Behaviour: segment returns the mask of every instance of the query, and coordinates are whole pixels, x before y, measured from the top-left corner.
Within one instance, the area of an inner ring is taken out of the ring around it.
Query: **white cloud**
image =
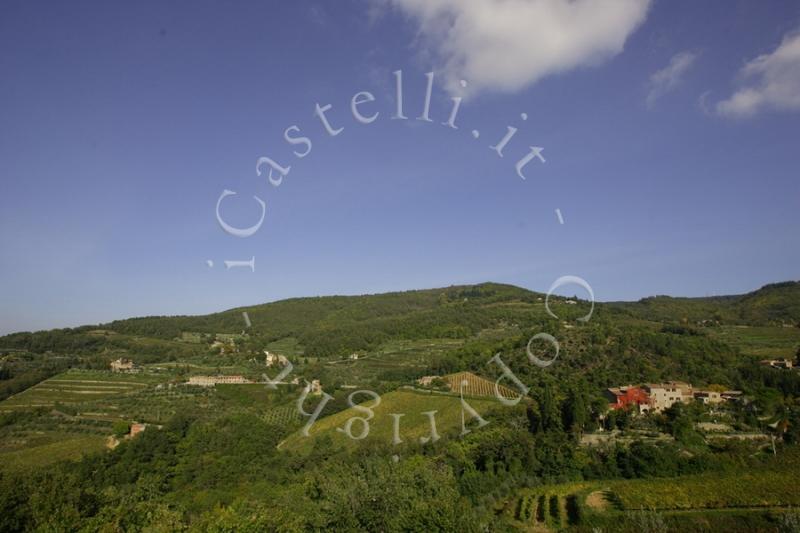
[[[586,65],[595,65],[621,52],[627,38],[645,19],[651,0],[387,0],[419,24],[420,44],[424,52],[429,52],[442,63],[447,89],[456,90],[459,79],[467,79],[471,91],[490,90],[512,92],[530,85],[546,76]],[[385,0],[372,0],[381,3]]]
[[[651,75],[648,82],[649,90],[646,100],[647,108],[651,108],[657,100],[677,87],[685,74],[695,62],[697,55],[691,52],[685,51],[674,55],[667,66]]]
[[[762,110],[800,110],[800,31],[795,31],[784,36],[780,45],[771,53],[762,55],[747,63],[739,73],[742,85],[731,97],[718,103],[716,107],[718,113],[726,116],[741,117],[751,116]]]

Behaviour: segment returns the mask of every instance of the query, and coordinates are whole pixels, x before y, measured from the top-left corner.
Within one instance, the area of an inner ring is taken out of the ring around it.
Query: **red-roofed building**
[[[609,402],[609,408],[613,410],[633,407],[640,411],[646,411],[650,409],[650,398],[648,393],[643,388],[631,386],[625,387],[616,387],[610,388],[605,391],[605,395]]]

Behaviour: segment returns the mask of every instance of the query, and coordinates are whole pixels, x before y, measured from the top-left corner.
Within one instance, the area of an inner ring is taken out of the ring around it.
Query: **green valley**
[[[542,293],[494,283],[385,294],[294,299],[200,316],[134,318],[78,328],[13,334],[0,339],[0,530],[103,530],[113,523],[118,530],[257,531],[375,530],[556,531],[653,531],[684,530],[771,531],[799,520],[793,508],[800,504],[793,482],[799,473],[800,403],[798,282],[773,284],[747,295],[707,298],[650,298],[635,302],[596,303],[590,321],[580,322],[592,303],[574,297],[550,296],[548,315]],[[548,367],[532,365],[528,350],[542,361],[555,356],[552,344],[531,340],[538,333],[550,334],[560,345],[558,356]],[[680,400],[659,395],[661,390],[682,391]]]

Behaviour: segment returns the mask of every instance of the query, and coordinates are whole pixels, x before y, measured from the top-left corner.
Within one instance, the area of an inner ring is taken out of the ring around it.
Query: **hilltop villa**
[[[667,409],[677,402],[687,403],[693,399],[693,390],[692,385],[684,382],[676,381],[670,381],[665,383],[651,384],[646,384],[643,386],[650,397],[650,404],[652,409],[656,412],[661,412]]]
[[[693,400],[708,404],[717,404],[727,401],[740,400],[742,391],[727,391],[721,392],[709,390],[694,389],[691,384],[678,381],[670,381],[663,383],[655,383],[645,384],[639,387],[630,385],[610,388],[603,392],[609,403],[609,409],[615,410],[633,407],[640,413],[651,411],[660,413],[668,409],[676,403],[688,403]]]
[[[120,358],[110,363],[110,367],[112,372],[129,372],[134,370],[134,365],[133,361],[128,359]]]
[[[284,366],[288,365],[289,361],[285,356],[277,354],[271,353],[264,349],[265,359],[265,363],[267,367],[271,367],[275,365],[279,365]]]

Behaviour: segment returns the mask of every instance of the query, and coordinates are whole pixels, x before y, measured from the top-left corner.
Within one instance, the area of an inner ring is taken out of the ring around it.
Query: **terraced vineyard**
[[[743,507],[776,507],[800,505],[800,490],[796,490],[798,471],[784,470],[768,472],[745,472],[735,475],[724,475],[714,474],[684,477],[677,483],[658,483],[651,480],[633,480],[611,485],[614,502],[627,510],[645,510],[652,509],[661,510],[716,509]]]
[[[800,505],[800,491],[795,489],[800,468],[800,462],[796,456],[780,458],[779,463],[761,471],[714,473],[666,479],[659,478],[570,483],[521,490],[503,505],[502,512],[522,528],[548,528],[584,531],[599,528],[603,530],[636,531],[636,518],[643,518],[642,512],[658,514],[671,530],[693,530],[706,528],[710,516],[713,523],[731,523],[730,531],[763,530],[785,513]]]
[[[0,411],[13,409],[39,407],[52,407],[58,403],[65,404],[74,404],[133,393],[140,391],[157,382],[167,378],[145,374],[114,374],[107,372],[101,372],[79,371],[73,370],[51,378],[7,399],[0,403]]]
[[[463,391],[465,396],[480,397],[496,397],[496,391],[505,398],[514,399],[520,395],[502,384],[498,384],[496,390],[494,382],[470,372],[461,372],[453,374],[445,375],[442,379],[447,382],[450,388],[451,392],[458,394],[461,390],[461,384],[466,381]]]
[[[202,410],[210,410],[213,404],[213,398],[215,391],[194,387],[175,386],[158,388],[151,387],[138,389],[127,394],[105,398],[91,402],[81,403],[79,407],[81,416],[101,420],[114,420],[119,419],[158,424],[164,423],[175,414],[198,408]]]
[[[504,510],[507,515],[512,515],[515,520],[525,528],[551,528],[558,529],[581,524],[584,506],[580,502],[580,483],[569,486],[569,490],[564,490],[565,486],[555,486],[521,490],[517,497],[510,501]]]
[[[107,436],[112,433],[112,422],[69,415],[53,409],[40,407],[30,410],[15,409],[0,415],[0,419],[4,419],[0,425],[0,470],[13,470],[47,464],[63,459],[76,459],[83,453],[102,448]]]
[[[263,416],[263,419],[270,424],[279,425],[283,426],[298,422],[302,419],[298,412],[295,403],[290,404],[269,409]]]

